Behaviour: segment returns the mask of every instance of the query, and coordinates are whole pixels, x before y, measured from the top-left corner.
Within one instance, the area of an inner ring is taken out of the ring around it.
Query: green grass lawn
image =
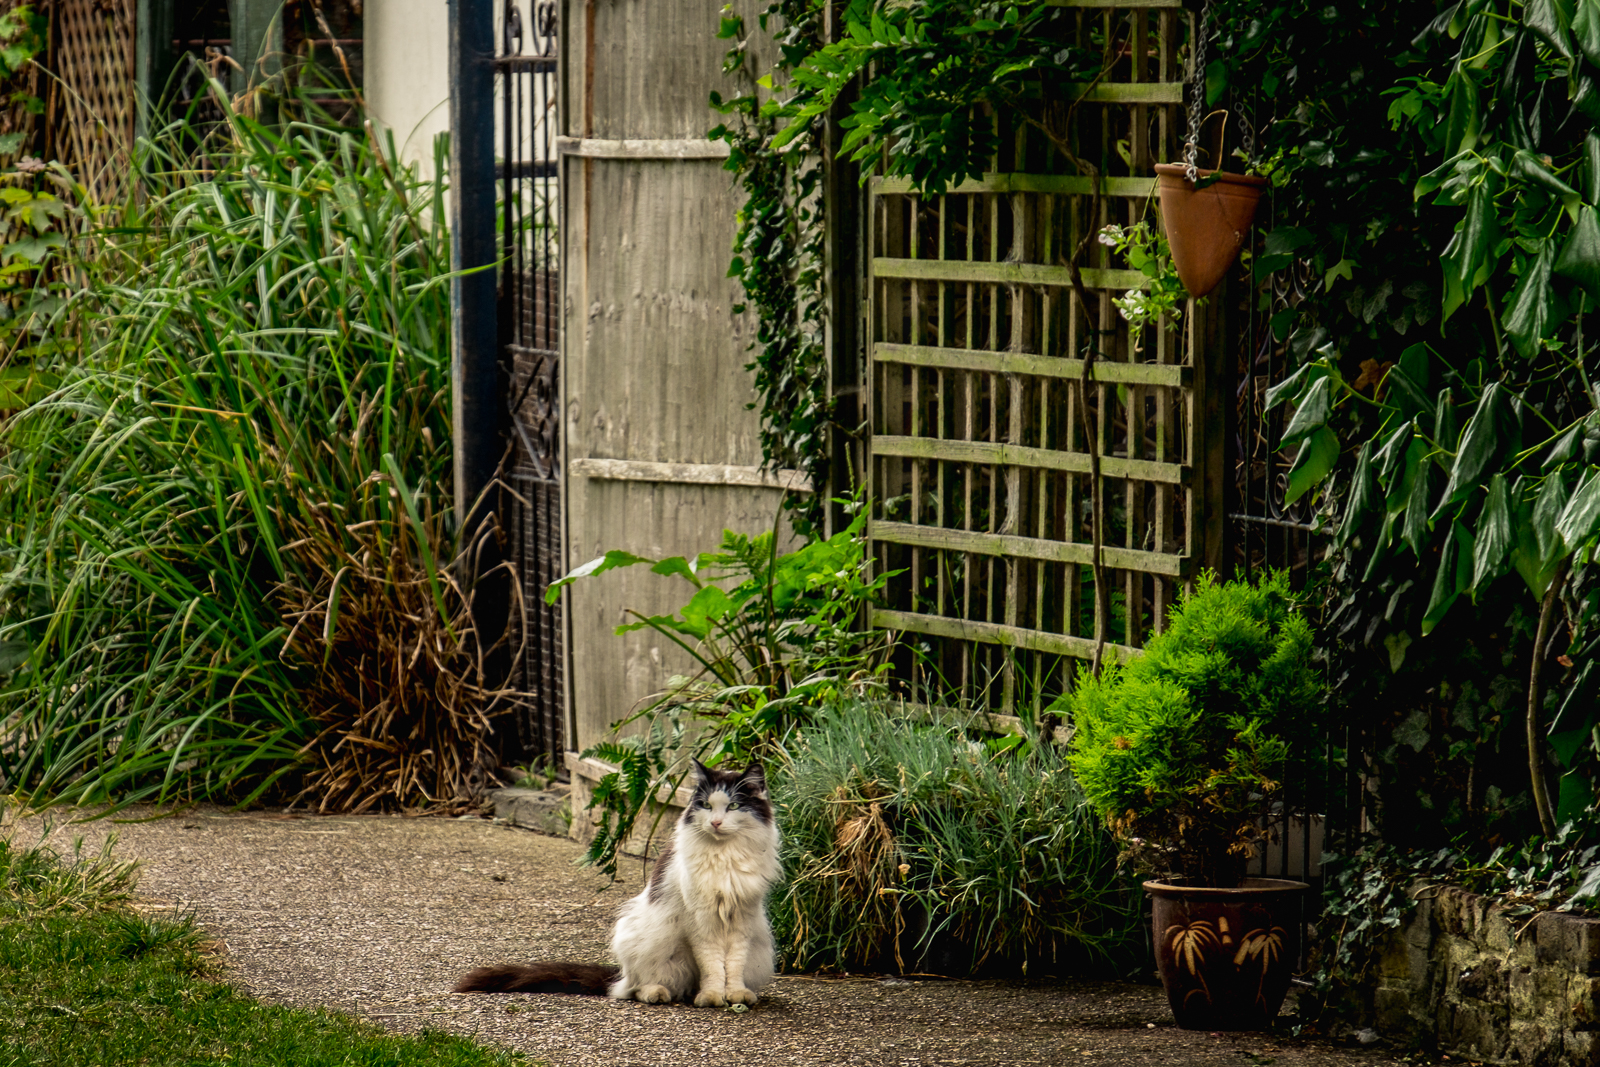
[[[205,952],[205,935],[188,920],[142,915],[127,904],[134,871],[103,856],[59,856],[49,850],[19,850],[0,839],[0,1067],[102,1065],[119,1067],[217,1064],[222,1065],[380,1067],[509,1067],[530,1064],[520,1053],[482,1048],[463,1038],[436,1033],[402,1037],[333,1012],[290,1009],[260,1004],[216,979],[215,965]]]

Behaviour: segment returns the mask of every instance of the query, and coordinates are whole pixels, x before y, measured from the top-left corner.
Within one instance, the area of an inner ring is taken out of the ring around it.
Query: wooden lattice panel
[[[1091,219],[1093,185],[1036,126],[1011,120],[1007,153],[993,172],[936,197],[918,196],[904,180],[874,179],[870,192],[869,270],[870,531],[881,566],[893,571],[887,607],[874,612],[874,623],[913,635],[923,654],[906,667],[920,699],[1036,711],[1067,686],[1070,660],[1090,656],[1095,646],[1091,465],[1078,408],[1086,346],[1097,341],[1073,295],[1066,262],[1089,228],[1154,218],[1153,163],[1178,158],[1184,72],[1181,53],[1192,23],[1180,6],[1146,6],[1075,11],[1081,41],[1127,40],[1123,58],[1077,106],[1065,135],[1075,157],[1113,164],[1100,180],[1099,216]],[[1102,463],[1105,568],[1112,589],[1107,654],[1126,657],[1160,626],[1179,586],[1216,555],[1220,528],[1220,405],[1204,403],[1213,310],[1189,304],[1180,334],[1151,328],[1135,336],[1111,299],[1145,282],[1096,241],[1082,271],[1101,330],[1087,401]]]
[[[88,188],[98,203],[110,203],[122,198],[130,171],[135,119],[135,0],[58,0],[53,9],[51,66],[61,81],[53,89],[54,145],[62,160]]]

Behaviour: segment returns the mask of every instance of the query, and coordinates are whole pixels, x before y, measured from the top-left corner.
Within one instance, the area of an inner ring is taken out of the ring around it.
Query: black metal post
[[[863,256],[863,203],[858,168],[840,148],[847,131],[841,124],[858,92],[854,83],[843,90],[825,120],[823,139],[823,190],[825,241],[825,332],[835,413],[830,443],[829,485],[814,487],[836,501],[867,480],[860,429],[864,418],[862,407],[862,354],[864,346],[860,303]],[[826,40],[837,41],[843,37],[843,0],[835,0],[824,9]],[[851,521],[838,503],[828,504],[828,533],[836,533]]]
[[[501,531],[489,528],[500,517],[500,494],[492,489],[505,448],[506,411],[497,304],[496,264],[499,257],[496,221],[493,0],[449,0],[451,153],[450,222],[452,264],[452,422],[455,508],[462,551],[460,579],[470,591],[472,616],[485,667],[484,685],[497,690],[510,678],[511,652],[504,640],[509,622],[512,590]],[[500,760],[516,759],[516,730],[497,735]]]
[[[450,224],[452,261],[452,386],[455,507],[463,523],[463,545],[472,543],[471,534],[489,515],[479,498],[494,476],[502,451],[495,264],[497,258],[495,212],[493,73],[494,41],[492,0],[449,0],[451,153]]]

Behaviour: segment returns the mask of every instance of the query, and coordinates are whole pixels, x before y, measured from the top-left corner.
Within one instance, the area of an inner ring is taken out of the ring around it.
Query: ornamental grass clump
[[[394,164],[361,132],[308,121],[266,126],[234,113],[217,85],[211,96],[225,120],[203,127],[179,121],[140,146],[138,195],[117,208],[92,207],[57,276],[73,281],[50,329],[58,344],[32,357],[50,392],[0,421],[0,765],[6,789],[79,802],[208,798],[238,802],[268,794],[332,810],[447,805],[465,800],[488,753],[489,717],[501,695],[488,684],[465,589],[447,564],[459,554],[450,480],[448,249],[441,188]]]
[[[911,720],[881,703],[853,702],[831,709],[793,738],[771,777],[784,831],[787,881],[772,902],[776,936],[791,968],[878,969],[957,975],[994,968],[1037,975],[1118,969],[1138,951],[1138,902],[1130,884],[1117,872],[1115,844],[1097,822],[1055,743],[1037,738],[997,738],[978,730]]]
[[[1312,662],[1312,631],[1298,609],[1285,574],[1278,572],[1254,585],[1237,581],[1222,583],[1206,572],[1172,610],[1165,630],[1151,639],[1142,654],[1122,665],[1108,664],[1097,679],[1086,668],[1056,709],[1069,712],[1075,730],[1069,762],[1088,800],[1141,864],[1190,885],[1237,886],[1262,837],[1261,817],[1282,794],[1286,778],[1311,774],[1320,756],[1318,736],[1323,688]]]

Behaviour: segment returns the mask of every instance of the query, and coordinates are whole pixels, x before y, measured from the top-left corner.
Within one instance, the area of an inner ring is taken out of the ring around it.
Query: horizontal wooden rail
[[[555,140],[559,154],[591,158],[626,159],[726,159],[731,152],[727,142],[698,139],[600,139],[560,136]]]
[[[1059,379],[1081,380],[1083,368],[1083,360],[1022,353],[1002,352],[878,342],[872,350],[876,362],[908,365],[928,368],[990,373],[1016,374]],[[1096,382],[1178,388],[1188,387],[1192,381],[1192,368],[1186,365],[1117,362],[1097,360],[1091,369],[1091,379]]]
[[[1045,561],[1092,565],[1094,548],[1089,544],[893,522],[876,521],[869,524],[869,537],[876,540],[913,547],[975,553],[989,556],[1025,558]],[[1173,554],[1156,553],[1104,545],[1102,551],[1106,567],[1181,579],[1189,577],[1190,557]]]
[[[1029,728],[1022,718],[1017,716],[966,710],[946,705],[932,705],[901,700],[898,705],[901,713],[909,717],[942,725],[952,725],[983,730],[1004,735],[1028,736]],[[1072,739],[1073,729],[1069,726],[1053,726],[1050,734],[1057,743],[1065,745]]]
[[[1043,0],[1044,6],[1098,9],[1180,9],[1184,7],[1183,0]]]
[[[1075,175],[1050,175],[991,172],[976,180],[968,179],[947,189],[947,194],[1032,193],[1079,195],[1093,195],[1095,182],[1091,178]],[[1127,198],[1146,198],[1155,195],[1156,179],[1152,177],[1108,177],[1101,180],[1101,192],[1104,196]],[[885,195],[905,195],[919,192],[912,179],[900,177],[874,177],[872,181],[873,192]]]
[[[781,489],[800,492],[811,492],[810,478],[802,470],[768,470],[748,466],[674,463],[604,458],[574,458],[569,461],[568,469],[571,475],[601,480],[736,486]]]
[[[1117,104],[1182,104],[1185,82],[1103,82],[1090,85],[1072,84],[1064,86],[1063,91],[1070,97],[1075,96],[1079,102]]]
[[[1001,624],[903,612],[886,609],[874,609],[869,616],[872,626],[903,632],[910,632],[1004,646],[1087,659],[1094,655],[1095,641],[1091,638],[1049,633]],[[1138,653],[1136,649],[1108,642],[1105,646],[1105,656],[1124,663]]]
[[[1059,286],[1069,286],[1071,282],[1069,268],[1054,265],[985,261],[916,259],[876,257],[871,262],[874,277],[934,281]],[[1081,271],[1084,283],[1089,288],[1122,291],[1145,288],[1151,280],[1139,271],[1086,268]]]
[[[988,465],[1005,465],[1086,474],[1090,472],[1089,456],[1085,453],[1036,448],[997,442],[950,440],[921,437],[876,435],[870,440],[873,455]],[[1188,465],[1105,456],[1099,461],[1103,478],[1116,478],[1181,485],[1187,484],[1192,472]]]

